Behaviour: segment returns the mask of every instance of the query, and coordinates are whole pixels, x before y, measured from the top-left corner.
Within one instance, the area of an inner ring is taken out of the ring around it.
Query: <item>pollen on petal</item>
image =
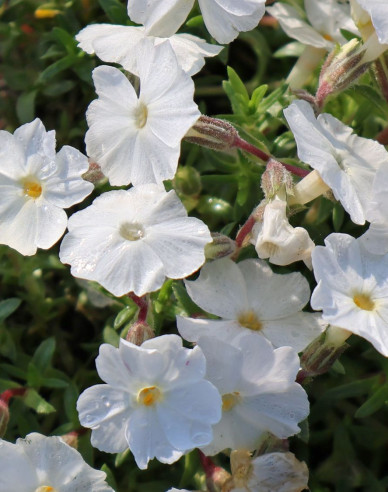
[[[156,386],[152,386],[150,387],[146,387],[140,390],[137,396],[137,401],[138,403],[148,407],[152,406],[158,402],[162,399],[162,392]]]
[[[363,310],[369,311],[373,311],[375,307],[375,303],[368,294],[364,294],[358,293],[353,296],[353,300],[357,307],[358,307]]]
[[[49,486],[40,486],[34,491],[37,492],[58,492],[53,487]]]
[[[42,192],[42,187],[40,183],[36,180],[32,179],[26,179],[23,183],[23,189],[24,195],[31,198],[36,199],[40,197]]]
[[[244,311],[239,314],[238,319],[239,324],[244,327],[254,331],[260,331],[262,328],[262,324],[259,320],[255,312],[254,312],[250,310],[248,311]]]
[[[222,397],[222,410],[225,411],[229,411],[240,401],[241,397],[239,392],[234,392],[232,393],[224,394]]]

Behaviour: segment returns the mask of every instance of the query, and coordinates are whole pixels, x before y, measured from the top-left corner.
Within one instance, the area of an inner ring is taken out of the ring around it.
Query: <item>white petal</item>
[[[378,36],[379,41],[384,44],[388,44],[388,7],[387,3],[383,0],[357,0],[360,6],[368,12],[371,17],[373,25],[375,29]]]
[[[205,25],[212,36],[221,44],[229,43],[235,39],[241,31],[249,31],[256,27],[264,14],[265,10],[265,0],[241,0],[237,2],[233,0],[215,0],[211,1],[205,0],[199,0],[199,2]]]
[[[77,408],[81,425],[93,429],[91,441],[93,446],[103,451],[113,453],[121,452],[128,448],[128,444],[125,437],[125,431],[129,416],[128,408],[129,404],[128,394],[106,385],[102,384],[93,386],[85,390],[80,396],[77,402]]]
[[[17,487],[22,490],[33,490],[39,486],[38,478],[35,467],[33,467],[31,462],[25,454],[21,446],[16,445],[0,439],[0,490],[7,491],[13,491]]]
[[[248,309],[247,291],[244,277],[239,268],[232,260],[226,259],[221,259],[205,265],[202,269],[199,278],[194,281],[186,281],[185,284],[190,297],[204,310],[227,319],[236,319],[239,312]]]

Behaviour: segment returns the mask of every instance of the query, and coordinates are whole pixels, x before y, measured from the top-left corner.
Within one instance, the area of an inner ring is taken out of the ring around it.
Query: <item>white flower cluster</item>
[[[163,335],[147,340],[140,346],[120,338],[119,348],[104,343],[95,362],[103,383],[84,390],[77,403],[81,425],[91,429],[91,445],[110,454],[131,450],[139,468],[145,469],[153,458],[170,465],[195,448],[210,456],[226,449],[255,451],[267,432],[283,440],[300,432],[299,424],[309,415],[307,392],[295,380],[300,367],[299,353],[321,335],[328,323],[368,339],[381,354],[388,357],[388,153],[382,145],[354,134],[353,130],[328,113],[316,116],[308,101],[295,101],[283,112],[298,146],[298,158],[316,170],[296,186],[293,197],[279,180],[274,194],[267,194],[261,216],[256,216],[248,241],[254,244],[259,258],[236,262],[226,257],[204,265],[196,280],[185,281],[186,291],[202,312],[196,317],[177,316],[179,335]],[[92,72],[98,98],[90,104],[86,116],[89,128],[85,138],[88,157],[99,165],[112,186],[133,187],[102,193],[91,205],[67,218],[63,209],[80,202],[92,192],[93,185],[81,178],[89,166],[87,158],[69,146],[56,153],[54,131],[46,132],[40,120],[24,125],[12,134],[0,131],[0,241],[25,255],[33,255],[38,248],[50,248],[69,227],[60,247],[60,261],[70,265],[74,277],[96,281],[116,297],[132,293],[140,297],[160,289],[167,278],[183,280],[205,264],[205,247],[212,239],[209,229],[201,220],[189,216],[175,192],[164,189],[163,181],[174,178],[179,161],[181,140],[201,115],[193,99],[194,84],[191,78],[204,64],[204,56],[215,56],[222,48],[187,34],[176,34],[194,4],[193,0],[128,0],[128,15],[143,26],[91,25],[77,35],[79,46],[89,54],[95,53],[105,62],[120,63],[124,70],[102,65]],[[24,483],[17,484],[20,491],[110,491],[103,472],[93,470],[59,438],[31,434],[16,444],[0,442],[1,466],[0,490],[14,490],[15,463],[24,467]],[[268,9],[289,35],[310,46],[326,49],[345,41],[340,29],[356,32],[347,6],[336,1],[304,1],[310,26],[289,5],[278,3]],[[305,228],[292,228],[287,217],[288,200],[303,204],[310,201],[313,176],[323,191],[330,189],[356,224],[372,223],[369,231],[358,240],[344,234],[331,234],[322,246],[315,247]],[[279,491],[303,490],[307,482],[305,466],[288,453],[274,453],[255,458],[246,477],[233,476],[229,490],[268,490]],[[219,43],[231,42],[239,33],[254,28],[264,14],[264,0],[198,0],[206,28]],[[275,274],[264,260],[268,258],[271,263],[284,266],[302,260],[313,269],[318,284],[311,297],[311,307],[324,313],[302,312],[310,299],[310,286],[301,273]],[[357,1],[370,15],[381,44],[386,42],[386,7],[379,2]],[[194,348],[184,348],[182,339],[196,344]],[[302,197],[308,181],[307,198]]]

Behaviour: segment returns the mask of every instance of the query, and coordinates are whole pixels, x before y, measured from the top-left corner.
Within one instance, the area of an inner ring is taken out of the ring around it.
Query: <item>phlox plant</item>
[[[0,9],[0,492],[303,492],[385,492],[388,488],[388,268],[388,4],[377,0],[65,0],[5,0]]]

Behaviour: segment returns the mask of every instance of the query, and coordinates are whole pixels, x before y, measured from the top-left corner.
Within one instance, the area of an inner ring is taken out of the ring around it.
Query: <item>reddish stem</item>
[[[212,479],[214,473],[217,468],[218,468],[209,457],[206,456],[202,451],[198,450],[200,461],[203,468],[208,479]]]
[[[251,154],[266,162],[271,158],[271,156],[238,136],[236,136],[234,142],[234,146]],[[308,175],[309,171],[293,166],[289,164],[279,161],[288,171],[297,176],[304,177]]]
[[[138,321],[143,322],[145,322],[147,317],[148,309],[148,304],[147,300],[143,297],[139,297],[135,294],[132,292],[127,295],[135,302],[135,304],[139,307],[138,320]]]
[[[237,248],[241,248],[244,240],[246,237],[251,231],[255,223],[255,218],[251,215],[244,224],[239,231],[236,237],[236,242]]]
[[[22,396],[26,393],[27,389],[28,388],[15,388],[7,390],[0,394],[0,401],[8,405],[11,398],[17,396]]]
[[[377,136],[376,139],[380,144],[384,145],[388,145],[388,128],[384,128]]]

